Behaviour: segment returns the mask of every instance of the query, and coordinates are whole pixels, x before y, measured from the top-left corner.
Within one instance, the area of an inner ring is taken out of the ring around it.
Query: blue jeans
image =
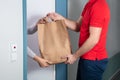
[[[108,59],[98,60],[92,60],[80,59],[78,65],[77,79],[75,80],[102,80],[102,75],[105,70],[106,66],[108,62]]]

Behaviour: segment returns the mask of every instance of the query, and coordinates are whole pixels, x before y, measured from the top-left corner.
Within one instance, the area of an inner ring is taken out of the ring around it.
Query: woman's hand
[[[39,19],[37,23],[38,24],[45,24],[46,22],[47,17],[42,17],[44,18]]]
[[[35,55],[34,60],[38,62],[36,63],[38,63],[40,67],[47,67],[51,65],[48,63],[52,63],[51,62],[42,58],[38,56],[36,56]]]

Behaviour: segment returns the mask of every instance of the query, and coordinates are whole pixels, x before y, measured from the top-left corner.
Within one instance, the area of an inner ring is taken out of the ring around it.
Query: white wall
[[[34,24],[41,18],[43,17],[49,12],[55,11],[55,0],[27,0],[27,26],[28,28],[32,26]],[[34,61],[30,58],[28,57],[28,80],[55,80],[55,71],[54,66],[51,66],[47,68],[42,68]],[[28,35],[28,46],[38,55],[40,55],[38,44],[37,32],[32,35]]]
[[[22,0],[0,0],[0,79],[3,80],[23,80],[23,24],[22,7]],[[11,44],[13,44],[17,45],[16,48],[17,46],[17,51],[12,51]]]

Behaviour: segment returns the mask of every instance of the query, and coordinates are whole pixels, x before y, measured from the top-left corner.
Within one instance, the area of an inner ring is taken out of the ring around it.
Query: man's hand
[[[53,21],[60,20],[64,20],[65,23],[67,28],[68,28],[74,31],[79,32],[80,31],[80,27],[82,20],[82,16],[79,16],[81,17],[77,20],[79,21],[73,21],[68,19],[57,13],[53,13],[55,12],[51,13],[48,13],[47,16],[48,17],[52,19]]]
[[[73,64],[77,59],[78,58],[73,55],[72,54],[68,55],[64,57],[61,58],[67,58],[67,61],[64,63],[69,64]]]
[[[36,56],[35,55],[34,60],[37,61],[40,67],[46,67],[50,66],[49,63],[51,63],[51,62],[42,58],[38,56]]]
[[[64,20],[65,18],[61,15],[57,13],[53,13],[55,12],[51,13],[48,13],[47,16],[48,17],[52,19],[53,21],[60,20]]]

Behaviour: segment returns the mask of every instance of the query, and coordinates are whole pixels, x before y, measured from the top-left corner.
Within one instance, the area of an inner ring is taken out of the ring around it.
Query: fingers
[[[52,13],[48,13],[46,16],[50,17],[51,16],[55,16],[56,13],[54,12],[50,12]]]
[[[47,60],[46,59],[46,63],[50,65],[52,64],[52,62]]]
[[[69,64],[69,55],[65,55],[67,56],[62,56],[61,59],[66,59],[65,64]]]
[[[65,64],[72,64],[77,60],[75,59],[74,59],[73,55],[68,55],[67,57],[66,55],[67,61],[66,60]]]
[[[53,21],[59,20],[56,18],[58,17],[57,13],[53,12],[52,13],[48,13],[47,16],[47,17],[51,18],[52,22]]]
[[[59,20],[58,17],[59,19],[59,15],[57,13],[53,12],[52,13],[48,13],[45,18],[44,16],[43,18],[39,20],[37,24],[44,24],[48,22]]]
[[[45,64],[43,65],[39,64],[40,67],[44,68],[49,66],[49,64]]]
[[[68,56],[66,63],[65,61],[65,64],[72,64],[72,62]]]
[[[39,57],[39,59],[37,61],[40,67],[44,68],[50,66],[49,62],[48,64],[49,61]]]
[[[43,24],[54,21],[54,20],[48,17],[43,17],[43,18],[39,20],[37,24]]]
[[[40,19],[37,23],[38,24],[45,24],[46,22],[44,18]]]
[[[65,59],[68,58],[68,55],[64,56],[62,56],[61,59]]]
[[[48,67],[53,63],[47,60],[44,61],[46,62],[42,65],[40,66],[44,68],[47,67]]]
[[[68,55],[64,56],[62,56],[61,59],[66,59],[66,61],[63,63],[68,64],[67,60],[68,61]]]
[[[48,63],[44,63],[44,64],[39,63],[39,66],[43,68],[50,66]]]

